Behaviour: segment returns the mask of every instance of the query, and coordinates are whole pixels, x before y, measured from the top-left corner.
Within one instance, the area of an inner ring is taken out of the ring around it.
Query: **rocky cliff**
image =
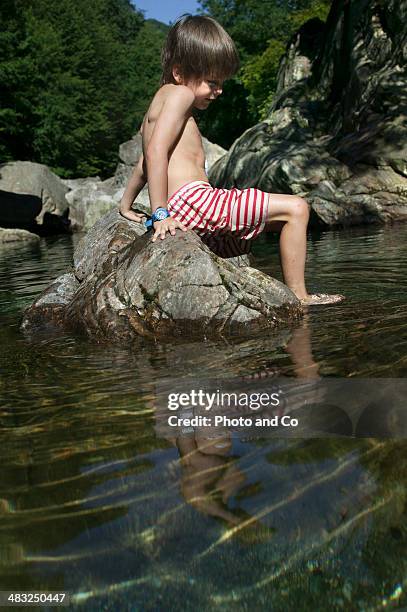
[[[391,221],[407,219],[406,72],[406,56],[407,2],[394,0],[387,2],[380,0],[334,0],[326,25],[315,18],[305,24],[290,41],[280,67],[277,92],[267,118],[247,131],[236,141],[227,154],[215,164],[210,175],[211,181],[223,187],[240,187],[257,186],[266,191],[297,194],[307,199],[312,209],[311,222],[328,226]]]

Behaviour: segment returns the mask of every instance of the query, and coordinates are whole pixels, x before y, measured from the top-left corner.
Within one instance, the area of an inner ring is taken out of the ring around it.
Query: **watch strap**
[[[168,217],[171,216],[169,212],[166,208],[162,207],[158,207],[147,221],[144,222],[144,226],[148,229],[152,229],[155,221],[163,220]]]

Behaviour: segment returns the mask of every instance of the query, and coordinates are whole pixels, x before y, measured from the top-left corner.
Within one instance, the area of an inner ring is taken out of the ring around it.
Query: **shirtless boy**
[[[152,212],[153,242],[159,237],[164,240],[168,232],[173,237],[178,229],[185,232],[189,227],[202,236],[230,233],[246,244],[262,231],[280,231],[280,256],[284,281],[304,305],[337,303],[342,300],[344,296],[321,294],[308,295],[305,285],[306,235],[309,213],[308,203],[298,196],[263,192],[257,188],[239,189],[214,188],[209,183],[205,168],[205,157],[200,133],[192,113],[194,108],[204,110],[221,95],[224,81],[237,72],[239,65],[238,55],[233,41],[222,27],[211,17],[184,15],[170,29],[162,54],[163,72],[160,85],[144,117],[141,128],[143,153],[131,176],[120,203],[120,213],[130,220],[141,223],[146,219],[130,208],[147,181]]]

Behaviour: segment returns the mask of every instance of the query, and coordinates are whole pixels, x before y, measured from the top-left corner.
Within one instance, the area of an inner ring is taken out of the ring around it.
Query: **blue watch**
[[[167,209],[162,207],[158,207],[154,212],[151,217],[151,218],[144,222],[145,227],[148,228],[152,228],[155,221],[160,221],[165,219],[170,216],[171,216]]]

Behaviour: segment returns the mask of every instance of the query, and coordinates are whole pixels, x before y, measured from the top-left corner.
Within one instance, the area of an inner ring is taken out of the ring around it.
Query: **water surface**
[[[276,374],[299,378],[314,377],[379,378],[405,378],[407,366],[407,274],[407,226],[397,225],[326,232],[310,236],[307,269],[308,290],[345,293],[348,300],[339,306],[311,309],[298,325],[250,339],[170,345],[142,341],[135,351],[92,343],[71,336],[43,337],[30,341],[18,332],[22,310],[57,276],[70,266],[76,237],[42,238],[40,244],[8,246],[0,250],[1,393],[0,422],[0,583],[2,589],[68,590],[73,594],[71,609],[104,610],[239,610],[335,609],[358,610],[400,609],[406,604],[407,478],[406,444],[403,439],[339,437],[323,439],[249,439],[235,432],[213,440],[198,438],[193,431],[177,437],[158,435],[156,393],[159,383],[175,380],[190,388],[190,381],[214,376],[238,381],[245,377],[264,385]],[[281,279],[275,235],[260,238],[255,249],[259,269]]]

